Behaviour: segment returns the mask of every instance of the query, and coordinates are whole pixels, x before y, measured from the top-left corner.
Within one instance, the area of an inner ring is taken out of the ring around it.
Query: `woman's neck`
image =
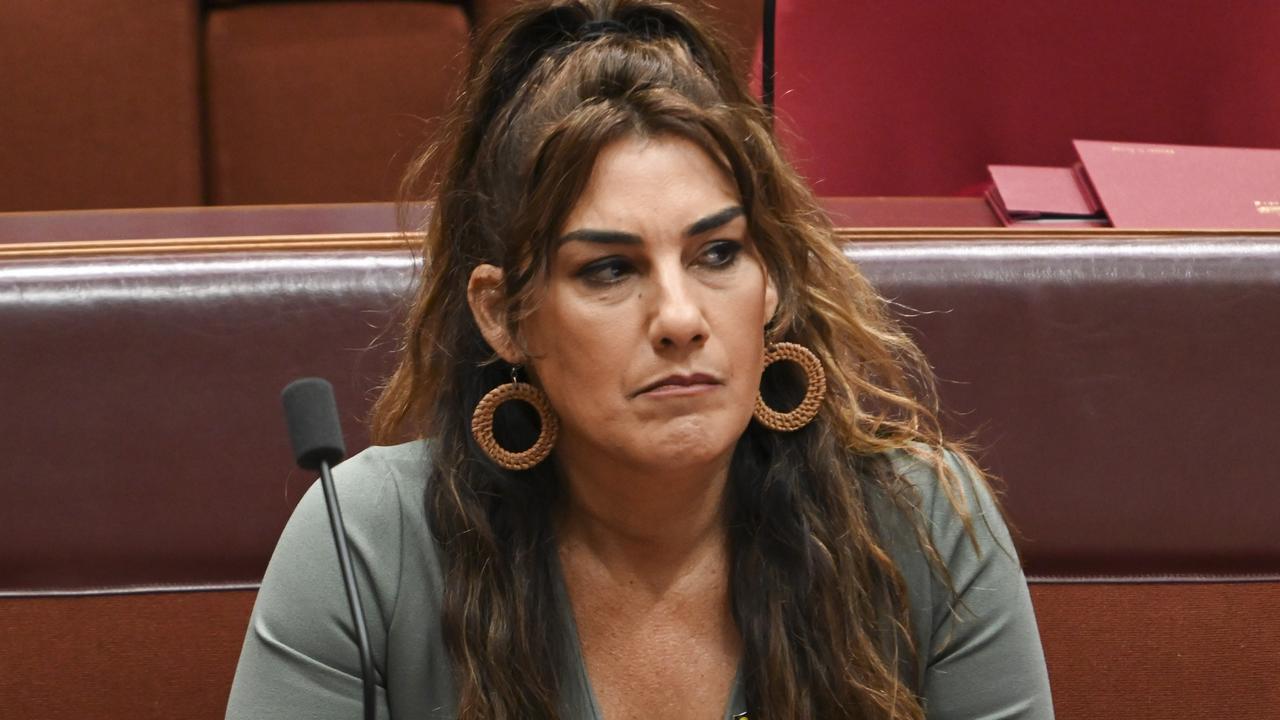
[[[674,469],[638,468],[607,458],[585,458],[561,455],[558,462],[565,485],[564,500],[558,512],[556,532],[562,552],[587,555],[621,581],[640,581],[657,593],[710,563],[719,564],[727,560],[727,536],[723,508],[731,454],[701,466]]]

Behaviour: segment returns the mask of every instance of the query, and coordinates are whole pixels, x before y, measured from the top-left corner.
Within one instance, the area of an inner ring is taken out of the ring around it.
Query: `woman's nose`
[[[660,349],[682,348],[700,345],[706,341],[710,330],[696,290],[682,267],[678,269],[666,269],[653,273],[653,283],[650,334],[654,347]]]

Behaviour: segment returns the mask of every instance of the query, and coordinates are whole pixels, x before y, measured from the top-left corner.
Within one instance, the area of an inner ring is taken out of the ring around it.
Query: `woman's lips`
[[[691,396],[706,393],[719,387],[719,384],[707,383],[698,383],[687,385],[663,385],[653,389],[645,391],[641,395],[647,397],[678,397]]]
[[[650,384],[637,395],[656,397],[676,397],[696,395],[708,392],[720,386],[719,380],[709,375],[700,373],[691,375],[674,375]]]

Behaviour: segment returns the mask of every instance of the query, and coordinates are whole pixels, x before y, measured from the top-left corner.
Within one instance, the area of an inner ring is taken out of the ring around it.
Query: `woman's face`
[[[520,325],[531,357],[524,360],[562,420],[557,452],[563,460],[588,457],[627,463],[633,468],[672,469],[725,462],[750,419],[763,365],[763,328],[777,306],[776,293],[749,235],[736,189],[718,165],[694,143],[674,136],[623,139],[606,147],[599,155],[587,187],[566,220],[551,259],[547,285],[531,315]]]

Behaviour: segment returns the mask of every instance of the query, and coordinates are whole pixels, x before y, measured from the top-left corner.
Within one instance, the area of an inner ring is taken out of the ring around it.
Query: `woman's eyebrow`
[[[696,236],[718,228],[744,214],[741,206],[734,205],[723,209],[696,221],[685,230],[686,237]]]
[[[644,244],[640,236],[630,233],[619,231],[584,228],[569,232],[558,239],[557,246],[570,241],[580,241],[603,244],[612,244],[635,245]]]
[[[579,241],[602,244],[620,245],[638,245],[644,242],[639,235],[622,231],[581,228],[565,234],[558,239],[557,246],[570,241]],[[684,230],[685,237],[693,237],[716,229],[743,215],[743,210],[740,206],[735,205],[723,209],[697,220]]]

